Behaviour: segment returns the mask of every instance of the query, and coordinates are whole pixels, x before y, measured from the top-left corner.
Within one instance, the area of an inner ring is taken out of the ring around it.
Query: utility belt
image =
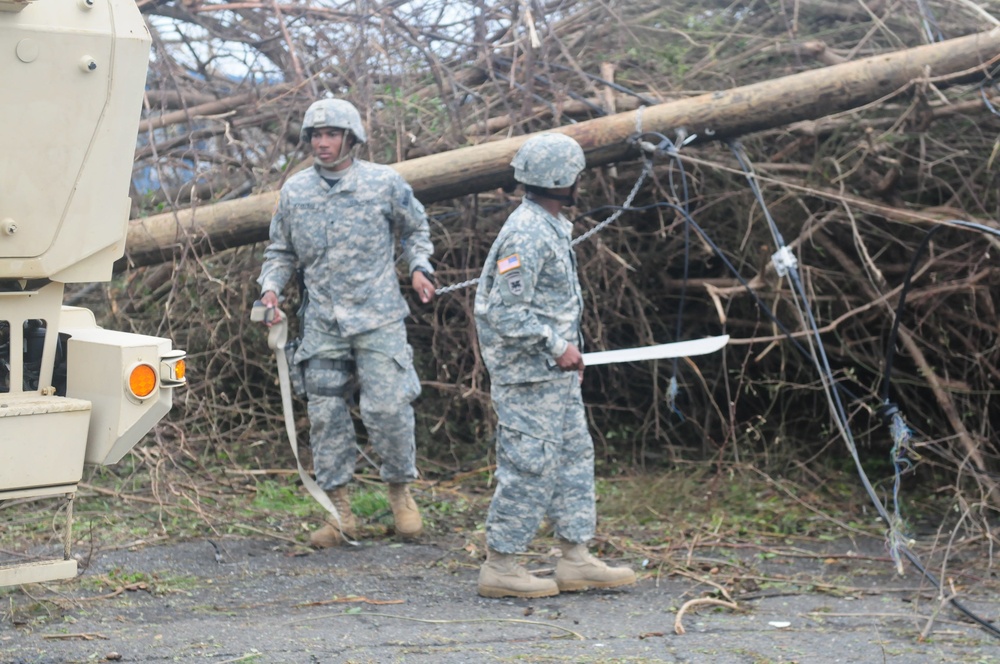
[[[350,376],[353,372],[355,363],[353,359],[312,358],[298,363],[294,361],[295,354],[301,344],[301,338],[297,338],[287,342],[284,348],[286,360],[288,365],[290,383],[293,393],[297,396],[303,396],[307,393],[306,384],[306,369],[334,371],[340,371]],[[346,381],[334,391],[339,394],[348,390],[350,380]]]

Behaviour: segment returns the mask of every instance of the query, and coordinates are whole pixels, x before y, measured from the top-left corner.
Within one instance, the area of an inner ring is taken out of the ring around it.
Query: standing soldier
[[[281,189],[279,202],[270,224],[270,237],[259,279],[262,303],[271,309],[279,305],[278,295],[297,269],[301,270],[308,300],[303,316],[301,341],[292,362],[302,366],[310,423],[310,440],[317,482],[327,493],[342,518],[340,524],[330,522],[310,536],[312,545],[324,549],[356,535],[356,520],[351,511],[348,487],[356,462],[356,435],[347,400],[355,367],[360,387],[361,417],[381,461],[381,479],[389,485],[389,499],[398,535],[412,539],[422,532],[422,518],[407,486],[416,478],[413,401],[421,390],[403,320],[410,312],[400,290],[394,262],[394,234],[399,234],[414,289],[422,303],[429,302],[435,294],[429,257],[433,251],[425,210],[403,178],[394,169],[354,158],[355,147],[367,140],[359,112],[347,100],[325,99],[312,103],[305,114],[300,136],[313,147],[314,166],[291,177]]]
[[[562,207],[573,205],[577,180],[586,163],[583,152],[576,140],[553,132],[533,137],[526,141],[512,160],[515,179],[525,186],[524,202],[508,217],[492,247],[481,276],[474,311],[481,350],[491,378],[491,397],[498,417],[496,487],[486,522],[488,557],[479,574],[478,594],[488,597],[545,597],[564,591],[617,587],[636,582],[632,569],[610,567],[587,552],[586,544],[595,534],[594,452],[581,395],[581,383],[584,368],[580,322],[583,302],[571,240],[571,223],[561,214]],[[553,522],[562,552],[553,580],[536,577],[516,562],[514,555],[525,550],[545,516]]]

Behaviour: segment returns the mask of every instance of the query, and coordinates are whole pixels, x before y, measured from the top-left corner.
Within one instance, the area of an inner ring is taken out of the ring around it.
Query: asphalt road
[[[627,590],[564,594],[539,600],[482,599],[474,592],[479,561],[457,541],[404,544],[385,541],[314,553],[272,539],[216,539],[219,554],[208,539],[96,553],[78,579],[0,591],[0,661],[4,664],[51,664],[69,662],[274,662],[305,663],[626,662],[799,663],[958,662],[1000,663],[1000,641],[936,599],[936,592],[912,572],[898,578],[883,558],[855,554],[852,542],[830,543],[828,556],[773,556],[747,567],[733,596],[737,609],[710,603],[685,609],[681,622],[685,634],[674,633],[678,610],[691,599],[726,599],[711,583],[735,551],[700,552],[697,564],[644,570],[640,560],[626,561],[641,571],[639,584]],[[963,602],[990,620],[998,619],[1000,600],[982,586],[971,585]],[[551,569],[555,561],[543,554],[529,560],[535,569]]]

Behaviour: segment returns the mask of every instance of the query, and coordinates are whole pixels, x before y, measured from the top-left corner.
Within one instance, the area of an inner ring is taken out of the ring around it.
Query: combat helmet
[[[529,138],[518,150],[511,163],[514,168],[515,180],[526,185],[547,189],[567,187],[573,186],[586,164],[583,150],[576,140],[564,134],[556,133],[544,133]]]
[[[355,106],[346,100],[338,99],[321,99],[311,104],[306,111],[300,133],[300,139],[304,142],[308,142],[311,137],[311,129],[318,127],[330,127],[344,129],[350,131],[358,143],[366,143],[366,134],[360,114]]]

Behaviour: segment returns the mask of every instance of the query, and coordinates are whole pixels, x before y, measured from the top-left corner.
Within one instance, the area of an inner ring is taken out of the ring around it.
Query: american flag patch
[[[512,254],[512,255],[497,261],[498,274],[502,275],[511,270],[521,267],[520,259],[518,254]]]

